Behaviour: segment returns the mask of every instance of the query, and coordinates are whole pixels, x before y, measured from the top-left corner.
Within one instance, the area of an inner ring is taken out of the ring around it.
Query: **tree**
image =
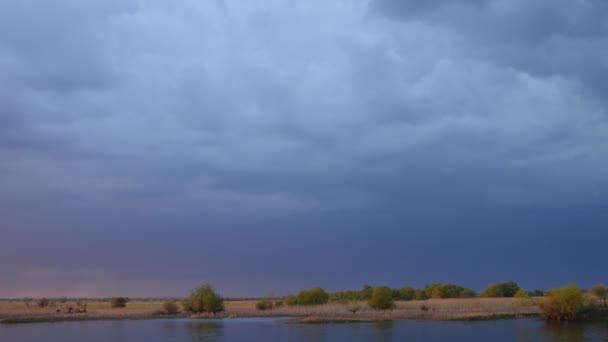
[[[265,299],[261,299],[263,300],[259,300],[256,304],[256,309],[259,310],[263,311],[268,310],[272,310],[273,306],[273,302],[271,300]]]
[[[566,287],[552,290],[549,294],[548,298],[543,302],[541,304],[542,313],[546,320],[553,321],[560,321],[564,320],[568,321],[572,321],[576,319],[578,313],[583,307],[584,294],[582,290],[574,284]]]
[[[513,282],[505,282],[491,285],[484,290],[481,295],[483,297],[512,297],[518,292],[520,288],[517,283]]]
[[[475,296],[475,292],[472,289],[468,288],[463,288],[460,294],[460,297],[463,298],[470,298]]]
[[[371,308],[379,309],[383,310],[392,309],[395,307],[392,290],[388,287],[378,287],[373,290],[371,298],[368,303]]]
[[[528,297],[528,296],[527,292],[523,289],[520,288],[515,294],[514,297],[517,298],[523,298]]]
[[[114,308],[122,308],[126,307],[127,299],[123,297],[116,297],[111,299],[111,307]]]
[[[415,295],[415,291],[413,288],[409,287],[407,287],[399,289],[400,299],[405,301],[409,301],[414,299]]]
[[[416,292],[415,293],[414,298],[416,300],[425,300],[429,298],[426,296],[426,292],[422,289],[418,289],[414,291]]]
[[[218,295],[210,284],[206,283],[191,291],[190,297],[183,303],[184,310],[197,314],[206,312],[215,314],[224,311],[224,299]]]
[[[600,284],[595,286],[591,289],[591,293],[593,293],[599,299],[600,303],[600,305],[602,305],[607,308],[608,291],[608,287],[605,286]]]
[[[172,315],[177,314],[179,310],[178,311],[178,306],[176,302],[174,301],[168,301],[164,303],[163,302],[162,308],[163,306],[163,311],[165,314]]]
[[[319,287],[315,287],[310,289],[299,292],[297,299],[297,305],[313,305],[326,304],[329,300],[329,296],[326,291]]]
[[[298,304],[298,300],[296,296],[291,294],[286,297],[285,301],[288,306],[293,306]]]
[[[367,300],[368,300],[371,298],[373,291],[373,287],[367,284],[365,284],[362,289],[361,291],[361,295],[362,299]]]

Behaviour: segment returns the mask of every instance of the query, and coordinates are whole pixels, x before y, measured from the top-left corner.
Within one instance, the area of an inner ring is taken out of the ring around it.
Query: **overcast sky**
[[[549,288],[575,282],[584,287],[608,281],[604,271],[608,221],[608,2],[604,0],[274,0],[177,0],[0,0],[0,297],[52,295],[89,296],[185,296],[192,287],[207,280],[226,296],[279,295],[318,285],[332,291],[369,285],[420,286],[433,282],[453,282],[479,290],[493,282],[515,280],[526,288]]]

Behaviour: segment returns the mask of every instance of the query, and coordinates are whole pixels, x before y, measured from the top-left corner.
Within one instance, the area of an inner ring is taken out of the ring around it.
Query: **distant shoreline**
[[[398,301],[394,310],[376,310],[368,308],[364,302],[346,303],[333,303],[311,306],[288,306],[262,311],[256,309],[256,301],[227,301],[225,311],[214,316],[211,314],[193,315],[183,312],[173,315],[158,313],[163,302],[132,301],[128,303],[126,308],[111,308],[108,302],[88,302],[88,313],[65,313],[61,308],[45,309],[26,307],[25,302],[0,302],[0,322],[4,324],[70,322],[106,320],[127,320],[213,318],[222,319],[243,318],[280,317],[291,318],[290,323],[345,323],[414,320],[433,321],[465,321],[510,319],[539,316],[539,309],[534,306],[524,306],[514,298],[468,298],[466,299],[434,299],[422,301]],[[349,312],[349,308],[358,303],[362,309],[355,314]]]

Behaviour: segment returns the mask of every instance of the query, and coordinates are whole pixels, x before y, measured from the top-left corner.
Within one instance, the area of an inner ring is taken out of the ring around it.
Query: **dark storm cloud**
[[[505,1],[493,0],[471,1],[431,1],[427,2],[409,1],[375,0],[370,7],[376,12],[396,20],[414,21],[444,28],[462,34],[471,54],[478,58],[488,58],[492,61],[545,77],[553,75],[564,75],[581,80],[595,91],[597,96],[602,99],[608,87],[608,71],[605,66],[602,50],[608,42],[608,3],[600,0],[580,1],[569,1],[565,0],[553,1],[538,0],[534,1]]]
[[[159,285],[148,292],[184,292],[195,281],[210,279],[234,294],[261,295],[268,287],[278,292],[321,283],[336,287],[360,286],[362,282],[397,282],[470,281],[473,286],[496,280],[470,275],[487,268],[480,255],[523,248],[517,268],[505,261],[491,278],[507,275],[541,286],[554,286],[534,276],[555,245],[566,245],[573,225],[598,242],[603,238],[607,200],[608,140],[607,104],[602,95],[608,77],[601,47],[605,45],[607,7],[602,1],[335,1],[282,2],[269,0],[250,4],[232,1],[145,1],[4,1],[0,6],[0,212],[2,216],[0,259],[22,259],[19,265],[0,264],[0,271],[14,275],[11,285],[0,284],[0,293],[23,295],[43,291],[34,280],[59,289],[63,279],[69,279],[74,291],[106,294],[121,290],[137,294],[138,278]],[[537,254],[533,241],[517,247],[521,236],[552,236]],[[451,272],[433,272],[430,267],[449,255]],[[390,259],[403,270],[400,274],[373,266]],[[419,265],[411,262],[429,250],[438,253]],[[593,255],[583,253],[569,256],[573,264]],[[163,280],[156,271],[160,266],[174,281]],[[555,270],[552,279],[575,282]],[[579,281],[596,281],[591,272]],[[259,278],[248,288],[240,283]],[[19,284],[34,284],[19,293]]]

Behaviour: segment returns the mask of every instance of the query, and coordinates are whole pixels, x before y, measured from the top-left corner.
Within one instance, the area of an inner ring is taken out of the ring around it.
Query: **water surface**
[[[45,323],[10,325],[0,324],[0,341],[60,341],[65,342],[88,341],[96,342],[107,341],[153,342],[160,341],[353,341],[546,341],[608,341],[608,322],[562,325],[550,324],[534,319],[494,321],[488,322],[425,322],[411,321],[367,323],[321,324],[289,324],[287,319],[265,318],[249,318],[244,319],[210,320],[188,320],[100,321]]]

